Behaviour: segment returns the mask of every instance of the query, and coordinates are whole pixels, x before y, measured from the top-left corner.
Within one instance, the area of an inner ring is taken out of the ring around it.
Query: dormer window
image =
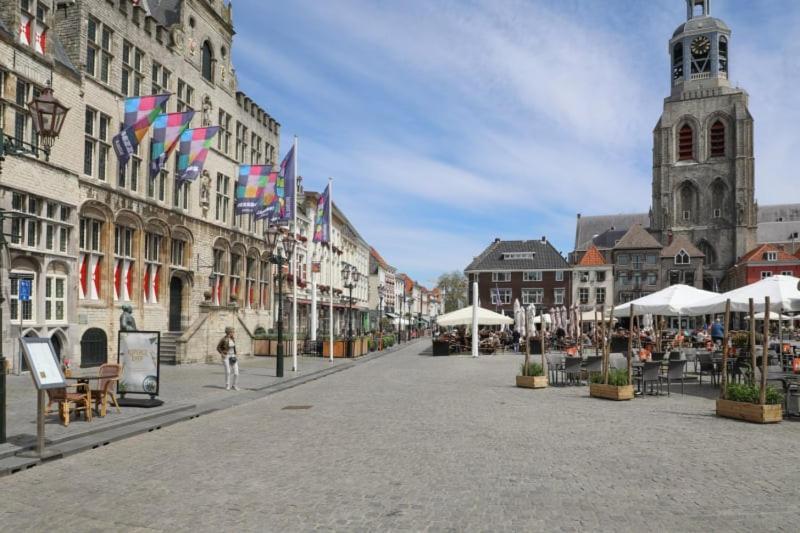
[[[766,252],[764,256],[766,261],[771,262],[776,262],[778,258],[778,253],[775,251],[768,251],[770,252]]]
[[[674,261],[676,265],[690,265],[690,257],[685,250],[681,249],[675,256]]]
[[[533,252],[507,252],[502,254],[502,260],[531,260],[535,257]]]

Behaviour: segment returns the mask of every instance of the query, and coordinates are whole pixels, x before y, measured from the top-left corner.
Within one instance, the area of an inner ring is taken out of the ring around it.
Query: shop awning
[[[388,312],[389,311],[385,312],[385,316],[390,318],[394,319],[398,318],[399,315],[395,314],[397,313]]]

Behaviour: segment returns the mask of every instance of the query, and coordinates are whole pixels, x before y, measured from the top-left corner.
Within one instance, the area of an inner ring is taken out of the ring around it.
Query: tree
[[[444,293],[444,312],[447,313],[467,306],[467,295],[468,281],[465,275],[461,271],[454,270],[454,271],[440,275],[437,282],[437,287]]]

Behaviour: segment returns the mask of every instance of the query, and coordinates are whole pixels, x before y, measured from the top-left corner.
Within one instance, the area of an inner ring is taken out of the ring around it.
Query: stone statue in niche
[[[197,42],[195,38],[191,37],[188,41],[188,48],[189,54],[192,58],[196,53],[197,49]]]
[[[744,222],[745,211],[744,204],[741,202],[737,202],[737,223],[739,224],[743,224]]]
[[[209,172],[206,170],[204,170],[200,179],[200,205],[203,211],[203,217],[206,217],[210,204],[210,200],[211,178]]]
[[[213,107],[209,96],[205,96],[203,100],[202,109],[202,126],[207,127],[212,125],[212,109]]]
[[[122,305],[122,313],[120,316],[120,331],[128,332],[129,331],[137,331],[137,327],[134,318],[132,314],[132,306],[128,304]]]

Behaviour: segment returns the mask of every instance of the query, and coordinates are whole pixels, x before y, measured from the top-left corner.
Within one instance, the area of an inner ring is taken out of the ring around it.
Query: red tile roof
[[[606,262],[601,254],[595,245],[591,245],[591,246],[586,252],[583,256],[578,264],[581,266],[599,266],[606,265]]]
[[[374,248],[375,247],[370,247],[370,253],[372,256],[384,270],[389,270],[389,267],[390,268],[388,264],[382,257]]]
[[[760,262],[765,261],[764,254],[768,252],[777,252],[777,262],[789,262],[794,263],[800,261],[799,259],[771,244],[764,244],[759,246],[758,246],[746,254],[741,258],[740,263],[755,262]]]

